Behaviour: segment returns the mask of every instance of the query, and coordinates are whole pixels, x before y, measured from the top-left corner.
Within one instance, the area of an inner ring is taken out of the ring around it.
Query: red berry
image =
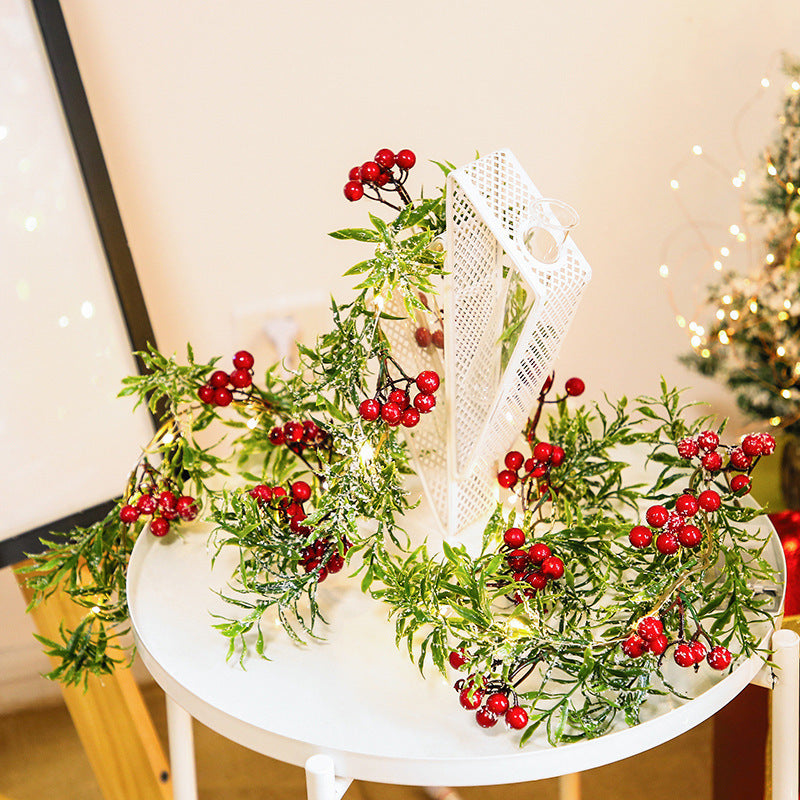
[[[513,527],[506,530],[503,537],[506,545],[513,548],[521,548],[525,541],[525,535],[521,528]]]
[[[633,633],[622,644],[622,650],[627,656],[634,659],[642,656],[647,649],[647,643],[640,635]]]
[[[735,468],[741,470],[748,470],[752,464],[752,459],[746,454],[742,448],[738,447],[731,451],[729,460],[731,465]]]
[[[402,409],[397,404],[389,402],[383,405],[381,409],[381,417],[385,423],[391,427],[393,427],[400,425],[402,414]]]
[[[229,381],[229,376],[227,372],[220,370],[216,370],[211,376],[208,384],[214,388],[226,387]]]
[[[191,521],[195,519],[199,513],[197,506],[193,497],[186,495],[179,497],[176,503],[176,510],[181,519],[187,521]]]
[[[476,720],[479,726],[486,728],[492,727],[498,722],[498,717],[486,708],[480,708],[476,713]]]
[[[477,688],[465,686],[460,692],[459,697],[460,704],[467,710],[473,710],[480,706],[483,698],[483,692]]]
[[[249,491],[249,495],[258,501],[269,502],[273,496],[273,492],[271,488],[263,484],[258,484]]]
[[[711,649],[706,658],[709,665],[716,670],[724,670],[730,665],[732,658],[731,654],[724,646],[716,646]]]
[[[282,426],[275,426],[270,430],[269,437],[270,442],[275,445],[281,445],[285,443],[285,436]]]
[[[706,453],[702,456],[701,461],[703,468],[710,472],[715,472],[720,470],[722,466],[722,457],[720,453],[714,450]]]
[[[402,412],[401,421],[402,425],[407,428],[413,428],[420,422],[420,412],[415,408],[407,408]]]
[[[422,348],[428,347],[431,343],[432,339],[430,330],[426,327],[421,326],[416,329],[415,334],[415,340],[418,346]]]
[[[669,513],[667,521],[663,529],[675,534],[685,523],[685,518],[679,513],[675,511]]]
[[[665,635],[661,634],[657,634],[648,641],[648,648],[654,655],[661,655],[666,649],[669,643],[669,641]]]
[[[432,394],[439,388],[440,380],[438,373],[432,370],[425,370],[418,374],[415,382],[420,392]]]
[[[232,360],[234,367],[237,369],[251,370],[254,365],[254,357],[249,351],[241,350],[235,353]]]
[[[249,371],[242,369],[236,369],[230,373],[230,383],[236,388],[245,388],[252,384],[252,377]]]
[[[154,517],[150,523],[150,530],[153,535],[159,537],[165,536],[169,530],[169,522],[162,517]]]
[[[531,476],[535,478],[541,477],[545,475],[547,471],[547,466],[543,464],[538,464],[531,472]]]
[[[436,398],[434,394],[420,392],[414,397],[413,404],[416,409],[421,413],[428,413],[436,406]]]
[[[276,498],[281,497],[285,497],[287,494],[286,490],[282,487],[274,487],[272,490],[272,496]]]
[[[361,167],[359,166],[355,166],[350,169],[348,175],[349,181],[358,181],[360,177],[360,173]]]
[[[699,446],[693,438],[684,438],[678,442],[677,447],[679,455],[688,460],[699,454]]]
[[[350,201],[356,201],[362,198],[364,194],[363,187],[360,181],[352,180],[344,185],[344,196]]]
[[[649,528],[639,525],[632,528],[629,534],[629,540],[632,546],[639,548],[643,548],[649,546],[652,541],[652,534]]]
[[[395,163],[404,170],[408,170],[414,167],[416,160],[414,152],[408,149],[401,149],[395,156]]]
[[[690,643],[690,647],[696,664],[702,662],[706,657],[707,649],[701,641],[696,640]]]
[[[311,496],[311,488],[307,482],[303,481],[297,481],[291,485],[291,493],[295,500],[302,502],[308,500]]]
[[[383,186],[391,180],[393,176],[390,171],[382,169],[378,177],[376,182],[379,187]]]
[[[694,547],[702,541],[703,535],[701,529],[694,525],[685,525],[677,533],[678,542],[685,547]]]
[[[731,481],[731,489],[733,492],[741,495],[749,493],[751,480],[750,480],[749,476],[742,474],[738,474],[733,477]]]
[[[174,511],[176,508],[176,504],[177,500],[173,492],[166,490],[160,492],[157,498],[157,502],[158,508],[162,511]]]
[[[504,488],[512,488],[516,484],[518,479],[516,473],[509,470],[504,470],[499,472],[497,478],[499,485]]]
[[[151,494],[144,494],[136,501],[136,507],[140,514],[149,515],[156,511],[157,505],[156,499]]]
[[[753,457],[761,455],[762,451],[761,443],[757,434],[748,434],[743,439],[741,443],[741,448],[746,456]]]
[[[526,726],[528,722],[528,713],[520,706],[516,705],[509,708],[505,715],[506,724],[511,728],[516,730],[520,730]]]
[[[304,426],[298,421],[289,421],[284,424],[283,429],[285,439],[287,443],[296,443],[302,440],[304,432]]]
[[[579,396],[585,392],[585,384],[583,380],[577,377],[572,377],[566,381],[565,388],[568,395],[573,396]]]
[[[198,397],[203,403],[210,404],[214,402],[214,398],[215,390],[211,385],[205,383],[198,391]]]
[[[541,572],[532,572],[525,577],[525,581],[531,586],[531,588],[538,591],[543,589],[547,586],[548,577]]]
[[[551,556],[551,549],[545,544],[540,542],[531,546],[528,551],[529,558],[536,564],[540,564]]]
[[[359,413],[362,418],[367,421],[373,421],[377,420],[381,413],[381,406],[380,402],[373,398],[365,399],[359,406]]]
[[[533,449],[533,457],[539,462],[545,464],[549,463],[551,459],[553,450],[553,446],[546,442],[538,442]]]
[[[224,407],[230,405],[233,400],[233,395],[226,387],[221,387],[214,390],[214,401],[216,405]]]
[[[303,441],[311,443],[316,442],[321,436],[322,432],[316,423],[312,420],[305,420],[303,423]]]
[[[383,148],[377,152],[374,159],[376,163],[387,170],[392,168],[395,163],[395,156],[393,152],[387,148]]]
[[[657,537],[656,542],[656,547],[659,552],[666,555],[671,555],[675,553],[679,550],[679,542],[675,534],[668,532],[664,532]]]
[[[388,396],[388,402],[393,403],[398,406],[403,410],[409,406],[409,396],[403,389],[393,389]]]
[[[770,455],[775,451],[776,445],[776,441],[772,435],[765,432],[758,435],[762,455]]]
[[[649,615],[641,620],[637,628],[638,634],[644,639],[649,641],[654,637],[663,633],[663,625],[660,619]]]
[[[340,572],[344,565],[344,559],[340,553],[334,552],[329,558],[326,567],[328,573],[334,574]]]
[[[126,504],[121,507],[119,513],[119,517],[122,522],[126,524],[131,524],[138,520],[140,513],[138,509],[132,505]]]
[[[719,445],[719,437],[717,433],[711,430],[704,430],[697,435],[696,441],[700,448],[706,451],[714,451]]]
[[[695,515],[699,509],[699,504],[697,500],[693,495],[687,494],[682,494],[676,501],[676,511],[684,517],[690,517]]]
[[[448,658],[451,667],[455,669],[459,669],[465,664],[467,659],[463,650],[458,650],[456,651],[451,651]]]
[[[368,161],[361,165],[360,177],[363,182],[373,182],[377,180],[381,171],[379,165],[373,161]]]
[[[519,451],[512,451],[507,453],[504,459],[505,466],[510,470],[517,471],[521,468],[524,463],[524,456]]]
[[[438,349],[444,349],[444,333],[442,329],[436,329],[432,334],[432,344]]]
[[[550,461],[551,465],[556,467],[560,465],[563,461],[565,457],[565,452],[560,446],[554,446],[551,454]]]
[[[646,519],[649,525],[655,528],[661,528],[666,524],[669,518],[669,513],[665,507],[661,505],[654,505],[649,508],[646,513]]]
[[[550,556],[543,561],[541,565],[542,573],[549,578],[555,580],[561,578],[564,574],[564,564],[561,558],[554,556]]]
[[[509,702],[507,696],[501,692],[496,692],[488,696],[485,705],[487,710],[497,715],[503,715],[509,708]]]
[[[715,491],[710,489],[702,492],[698,497],[698,502],[701,509],[707,512],[712,512],[718,510],[721,504],[720,495]]]
[[[528,560],[528,554],[525,550],[519,549],[515,549],[506,556],[506,560],[512,570],[519,571],[523,570],[527,564]]]
[[[674,659],[675,663],[682,667],[689,667],[694,665],[695,661],[691,646],[687,643],[681,643],[677,645],[674,654]]]
[[[532,458],[528,458],[524,463],[524,467],[525,471],[529,473],[532,472],[536,465],[536,461]]]

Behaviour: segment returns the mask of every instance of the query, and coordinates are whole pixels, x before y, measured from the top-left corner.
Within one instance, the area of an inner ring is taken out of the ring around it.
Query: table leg
[[[335,774],[334,763],[331,757],[323,754],[317,754],[307,759],[305,763],[307,794],[308,800],[340,800],[352,782],[352,778],[337,777]]]
[[[779,669],[775,672],[777,681],[773,686],[771,702],[772,720],[771,724],[772,754],[772,800],[798,800],[798,748],[800,741],[798,730],[798,720],[800,716],[800,638],[793,630],[777,630],[772,636],[773,662]]]
[[[580,773],[573,773],[559,776],[558,781],[558,796],[559,800],[580,800],[581,795],[580,782]]]
[[[173,791],[173,800],[197,800],[197,789],[192,722],[192,717],[167,694],[166,702],[169,748],[172,775]]]

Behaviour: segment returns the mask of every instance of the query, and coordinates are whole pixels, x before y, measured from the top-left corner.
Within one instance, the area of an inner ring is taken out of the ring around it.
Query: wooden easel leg
[[[65,702],[105,800],[172,800],[171,778],[167,760],[141,694],[129,670],[119,669],[113,675],[101,679],[91,676],[86,692],[81,687],[61,686]],[[62,619],[68,627],[80,622],[81,612],[66,595],[58,592],[30,612],[41,635],[57,640]],[[30,600],[31,595],[22,577],[16,577],[26,598]]]

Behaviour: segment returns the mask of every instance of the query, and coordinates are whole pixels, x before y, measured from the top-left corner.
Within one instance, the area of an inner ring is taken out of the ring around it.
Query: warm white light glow
[[[767,171],[769,175],[773,176],[773,177],[777,175],[777,169],[772,164],[768,164]]]
[[[8,132],[8,130],[7,126],[2,125],[4,126],[0,126],[0,141],[4,140],[7,136]]]
[[[676,321],[679,327],[684,328],[686,327],[686,321],[684,317],[680,315],[676,315]]]
[[[84,301],[81,306],[81,313],[84,318],[88,319],[92,317],[94,313],[94,308],[93,304],[89,301]]]
[[[24,225],[25,229],[30,232],[34,231],[38,226],[38,219],[34,216],[28,216],[25,220]]]
[[[781,417],[777,416],[773,417],[769,420],[771,426],[775,427],[779,426],[781,422]]]
[[[719,340],[722,344],[728,345],[730,340],[726,332],[727,331],[722,330],[718,332],[718,336]]]
[[[779,345],[776,349],[776,353],[779,357],[783,357],[786,353],[785,347]]]
[[[796,91],[800,90],[800,82],[796,81],[791,82],[791,88],[795,91]]]
[[[670,185],[673,190],[677,190],[679,187],[679,182],[675,179],[670,180]]]
[[[249,419],[246,424],[248,428],[252,430],[256,428],[258,424],[258,419],[254,417]]]
[[[702,147],[698,144],[697,144],[692,147],[692,152],[696,155],[700,155],[704,152],[703,151]]]
[[[772,264],[775,260],[775,258],[774,254],[770,253],[768,254],[767,254],[765,259],[768,264]]]
[[[667,265],[666,264],[662,264],[659,268],[659,273],[662,278],[667,278],[669,275],[669,269]]]
[[[701,337],[697,335],[695,335],[691,337],[691,343],[692,347],[699,347],[702,342]]]
[[[789,314],[785,311],[780,311],[777,316],[779,321],[787,321],[789,317]]]
[[[758,310],[758,305],[757,301],[754,300],[749,303],[749,308],[752,313],[756,313]]]
[[[369,441],[365,441],[361,448],[360,447],[359,456],[360,460],[364,463],[371,461],[374,456],[374,449]]]
[[[381,294],[377,294],[374,298],[374,304],[378,311],[382,311],[384,307],[385,303],[385,298]]]
[[[791,305],[792,305],[791,301],[789,299],[785,299],[784,302],[784,308],[787,310],[791,309]]]
[[[703,349],[700,354],[702,358],[709,358],[710,356],[710,350],[706,349]]]
[[[715,260],[713,264],[714,267],[717,271],[721,271],[722,267],[722,262],[718,260]]]
[[[63,328],[68,326],[69,322],[69,318],[65,315],[63,315],[59,318],[58,322],[59,326]]]
[[[716,313],[716,318],[721,321],[724,319],[725,315],[725,311],[722,309],[718,309]]]
[[[730,318],[733,320],[738,320],[740,315],[738,311],[734,309],[730,313]]]
[[[175,436],[172,432],[168,432],[164,434],[161,440],[163,444],[171,444],[175,440]]]
[[[721,247],[720,249],[720,253],[723,257],[727,257],[730,253],[730,252],[729,248],[725,247]]]
[[[727,294],[723,296],[722,300],[723,304],[727,304],[725,305],[731,304],[732,300],[731,296]]]
[[[765,88],[767,88],[770,86],[770,82],[768,78],[764,77],[761,81],[761,86]]]
[[[782,390],[781,394],[784,399],[790,399],[791,397],[791,392],[787,389],[783,389],[785,390]]]
[[[740,231],[739,225],[733,224],[729,227],[729,232],[733,235],[737,235]]]

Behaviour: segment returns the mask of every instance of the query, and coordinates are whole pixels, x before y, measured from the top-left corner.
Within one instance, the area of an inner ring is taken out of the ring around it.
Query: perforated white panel
[[[555,264],[542,264],[521,243],[522,226],[531,213],[531,206],[541,195],[509,150],[495,152],[449,174],[448,181],[447,263],[448,283],[445,293],[446,389],[448,417],[448,528],[453,534],[490,505],[495,495],[497,460],[512,446],[534,405],[546,376],[550,373],[592,270],[570,238]],[[517,323],[518,334],[507,341],[502,337],[511,320]]]

